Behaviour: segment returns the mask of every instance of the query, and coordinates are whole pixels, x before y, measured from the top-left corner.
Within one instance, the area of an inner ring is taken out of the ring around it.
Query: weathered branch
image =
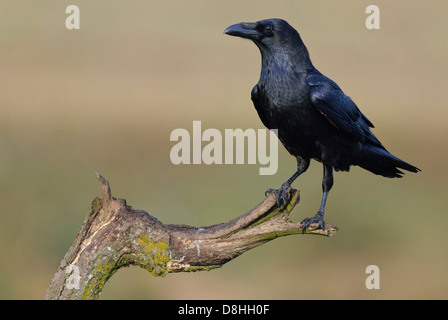
[[[107,281],[118,269],[131,265],[137,265],[149,271],[155,276],[163,276],[169,273],[208,270],[219,267],[249,250],[278,237],[294,234],[302,234],[302,224],[290,222],[289,214],[299,199],[299,191],[292,190],[290,200],[279,208],[275,199],[276,193],[272,192],[258,205],[248,212],[228,222],[205,227],[195,227],[184,225],[165,225],[144,211],[134,209],[126,204],[126,200],[112,197],[110,186],[107,180],[96,174],[102,185],[102,197],[92,200],[89,212],[74,241],[62,261],[47,291],[45,299],[96,299]],[[326,224],[324,229],[317,229],[317,225],[311,225],[304,233],[331,236],[338,230],[336,226]]]

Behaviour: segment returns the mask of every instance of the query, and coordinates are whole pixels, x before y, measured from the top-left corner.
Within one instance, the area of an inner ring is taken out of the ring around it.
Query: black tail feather
[[[401,169],[415,173],[421,171],[420,169],[396,157],[390,153],[385,149],[379,147],[373,146],[369,146],[365,148],[363,153],[359,160],[359,166],[373,173],[387,177],[392,178],[397,178],[402,177],[405,173],[399,169]]]

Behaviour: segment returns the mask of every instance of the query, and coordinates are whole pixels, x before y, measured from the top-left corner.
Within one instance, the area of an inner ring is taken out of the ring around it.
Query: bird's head
[[[252,40],[262,51],[272,49],[296,46],[298,41],[301,42],[298,32],[284,20],[280,19],[268,19],[250,23],[240,23],[232,25],[225,29],[224,34],[235,36]]]
[[[224,34],[235,36],[252,40],[256,44],[260,50],[263,58],[263,65],[268,61],[291,61],[295,66],[299,66],[303,68],[309,68],[312,66],[307,49],[302,40],[298,32],[284,20],[280,19],[268,19],[250,23],[240,23],[232,25],[225,29]]]

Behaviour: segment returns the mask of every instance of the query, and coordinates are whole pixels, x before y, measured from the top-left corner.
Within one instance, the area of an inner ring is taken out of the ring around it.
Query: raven
[[[333,185],[333,169],[337,171],[349,171],[350,166],[357,165],[375,174],[391,178],[400,177],[404,174],[399,168],[415,173],[421,170],[390,154],[370,130],[374,125],[358,108],[351,98],[346,95],[336,83],[318,71],[311,62],[308,51],[298,32],[285,21],[280,19],[267,19],[252,23],[241,23],[232,25],[225,29],[224,34],[252,40],[260,50],[262,58],[261,72],[259,81],[252,90],[251,98],[262,122],[268,129],[278,129],[278,137],[288,152],[297,159],[297,171],[277,190],[277,204],[287,200],[289,191],[294,180],[307,170],[312,158],[323,163],[322,201],[315,217],[302,219],[303,233],[311,223],[317,223],[320,228],[324,228],[324,212],[328,194]]]

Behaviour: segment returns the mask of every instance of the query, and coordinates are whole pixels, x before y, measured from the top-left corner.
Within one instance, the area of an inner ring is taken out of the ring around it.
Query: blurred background
[[[249,210],[261,201],[266,188],[279,186],[296,170],[295,160],[279,144],[279,170],[275,176],[258,175],[259,165],[172,165],[169,156],[173,143],[169,139],[172,129],[184,128],[191,132],[193,120],[201,120],[203,128],[263,128],[250,99],[250,91],[259,79],[260,54],[252,42],[223,35],[223,29],[234,23],[276,17],[285,19],[300,32],[316,67],[338,83],[375,125],[374,133],[393,154],[421,168],[422,173],[406,175],[403,179],[386,179],[354,167],[349,173],[336,173],[326,212],[326,222],[340,226],[335,237],[291,236],[278,239],[248,252],[220,268],[209,272],[170,274],[163,278],[155,278],[143,269],[132,267],[119,270],[104,287],[102,299],[448,299],[447,209],[448,109],[446,101],[448,66],[448,3],[443,0],[419,1],[413,0],[375,1],[380,10],[380,30],[368,30],[365,26],[367,1],[352,0],[284,1],[105,1],[24,1],[2,0],[0,7],[0,299],[42,299],[54,273],[87,214],[90,201],[100,194],[101,188],[95,176],[96,170],[110,181],[114,197],[124,198],[135,208],[146,210],[163,222],[199,226],[225,222]],[[312,162],[310,169],[293,186],[301,190],[301,201],[290,216],[295,221],[314,215],[320,202],[322,170],[320,163]],[[65,7],[78,4],[81,14],[81,30],[67,30]],[[372,264],[380,267],[380,290],[367,290],[365,268]]]

